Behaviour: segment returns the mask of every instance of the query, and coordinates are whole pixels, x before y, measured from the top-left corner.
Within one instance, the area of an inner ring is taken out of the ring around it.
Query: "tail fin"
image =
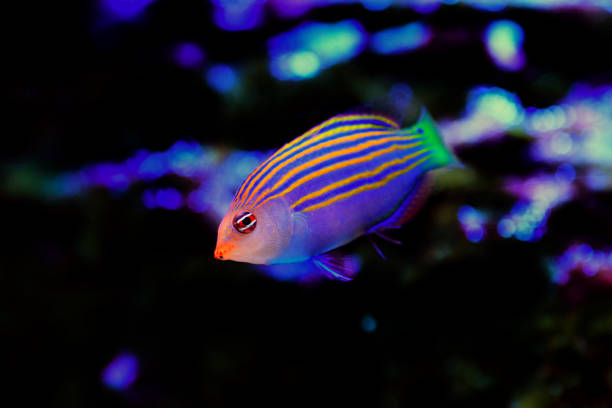
[[[426,109],[423,107],[418,121],[405,131],[422,135],[425,144],[431,153],[432,159],[431,164],[432,162],[434,168],[441,167],[456,161],[453,155],[445,145],[440,134],[437,129],[435,123]]]

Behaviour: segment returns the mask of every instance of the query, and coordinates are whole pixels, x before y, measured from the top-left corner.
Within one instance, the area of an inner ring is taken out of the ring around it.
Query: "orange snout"
[[[220,260],[224,260],[224,251],[220,248],[217,246],[214,252],[214,256],[215,258]]]
[[[220,242],[222,243],[217,243],[217,245],[214,252],[214,256],[216,259],[223,260],[228,260],[231,252],[234,246],[231,244],[227,242]]]

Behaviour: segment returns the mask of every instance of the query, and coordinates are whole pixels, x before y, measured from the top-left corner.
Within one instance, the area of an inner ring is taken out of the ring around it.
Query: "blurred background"
[[[5,241],[0,259],[2,369],[9,379],[1,398],[61,407],[319,406],[414,407],[612,407],[612,59],[612,2],[608,0],[100,0],[71,2],[15,2],[5,12],[4,68],[7,85],[0,167],[1,222]],[[354,282],[337,282],[290,267],[265,267],[213,260],[217,225],[239,184],[271,151],[333,115],[364,106],[391,113],[409,125],[425,104],[462,165],[437,171],[435,189],[419,215],[394,235],[404,245],[378,244],[388,259],[383,261],[365,238],[350,245],[362,265]]]

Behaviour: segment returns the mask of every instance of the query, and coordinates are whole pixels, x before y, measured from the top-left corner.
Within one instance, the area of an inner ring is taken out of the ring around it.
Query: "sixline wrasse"
[[[351,257],[344,256],[335,249],[365,234],[382,233],[385,229],[396,228],[405,223],[419,208],[428,192],[427,171],[449,164],[453,159],[452,154],[446,149],[431,117],[424,110],[419,120],[411,127],[403,129],[391,118],[376,114],[346,114],[333,117],[286,144],[272,155],[250,174],[238,190],[227,213],[219,226],[215,257],[219,259],[261,264],[310,262],[331,277],[349,281],[358,270]]]

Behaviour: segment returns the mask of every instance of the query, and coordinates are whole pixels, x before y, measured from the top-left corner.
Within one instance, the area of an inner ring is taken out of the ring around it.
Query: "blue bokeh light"
[[[488,117],[495,120],[505,127],[520,125],[524,119],[525,113],[519,98],[516,94],[510,92],[500,88],[490,87],[477,87],[469,94],[467,108],[475,113]]]
[[[146,181],[150,181],[161,177],[167,173],[169,169],[168,167],[167,158],[164,153],[152,153],[145,158],[140,164],[138,169],[138,173],[139,177]]]
[[[581,271],[583,275],[590,278],[598,276],[609,282],[612,282],[612,251],[596,250],[590,245],[585,243],[574,243],[565,250],[561,256],[557,257],[549,262],[549,267],[551,274],[551,279],[555,284],[563,285],[569,282],[573,271]]]
[[[313,77],[321,70],[352,58],[357,55],[363,50],[366,40],[366,34],[361,24],[353,20],[347,20],[335,23],[305,23],[290,31],[279,35],[267,41],[270,58],[270,70],[272,75],[281,80],[301,80]]]
[[[522,180],[514,179],[507,180],[506,185],[507,190],[521,199],[514,205],[509,214],[505,215],[498,223],[498,231],[503,238],[514,237],[522,241],[535,241],[540,239],[546,231],[546,224],[552,209],[571,199],[575,194],[572,182],[574,178],[571,173],[571,169],[565,167],[553,175],[545,174],[535,175]]]
[[[612,97],[612,86],[592,86],[576,84],[562,102],[547,108],[537,109],[530,109],[529,120],[526,121],[526,131],[533,135],[536,139],[531,148],[531,157],[537,161],[555,164],[568,163],[576,167],[590,167],[585,178],[585,182],[589,188],[596,189],[597,183],[590,184],[589,179],[589,174],[609,173],[608,169],[612,162],[612,141],[608,131],[612,125]],[[605,181],[600,188],[607,188]]]
[[[308,51],[298,51],[288,56],[287,64],[290,71],[300,78],[310,78],[314,76],[319,72],[321,64],[318,56],[314,52]]]
[[[597,169],[590,169],[584,177],[584,181],[587,187],[594,191],[599,191],[608,189],[612,187],[612,172],[607,172]]]
[[[265,0],[211,0],[214,6],[213,19],[216,25],[225,30],[232,31],[240,31],[253,29],[261,24]]]
[[[571,183],[575,179],[576,175],[576,170],[571,164],[567,163],[562,163],[557,169],[555,173],[555,177],[561,182],[567,182]]]
[[[106,163],[100,163],[102,164],[94,165],[87,169],[87,174],[91,184],[97,186],[102,186],[112,190],[124,190],[128,187],[129,182],[124,165],[120,164]]]
[[[362,5],[367,9],[371,11],[380,11],[385,9],[391,6],[394,2],[394,0],[361,0]]]
[[[185,177],[194,177],[206,167],[205,151],[199,143],[193,142],[177,141],[167,152],[168,169],[176,174]]]
[[[411,51],[421,47],[428,43],[432,37],[432,32],[430,28],[424,24],[419,22],[415,22],[403,26],[386,29],[373,34],[371,40],[371,46],[374,51],[380,54],[393,54]]]
[[[371,315],[370,314],[366,314],[362,319],[361,324],[362,329],[367,333],[370,333],[374,331],[377,327],[377,322],[375,318]]]
[[[102,382],[111,389],[121,391],[129,389],[138,376],[139,372],[139,364],[138,359],[134,354],[128,353],[120,353],[105,367],[102,373]]]
[[[505,218],[498,222],[497,229],[500,236],[504,238],[508,238],[512,236],[515,232],[516,231],[516,227],[514,223],[511,219]]]
[[[522,48],[524,37],[524,32],[520,25],[510,20],[500,20],[490,24],[485,31],[484,36],[484,40],[488,53],[496,65],[502,69],[509,71],[516,71],[521,69],[525,64],[525,57]]]
[[[143,192],[142,199],[144,206],[149,209],[158,208],[169,210],[177,210],[183,207],[184,203],[183,197],[179,191],[174,188],[168,187],[170,188],[154,189],[148,189]]]
[[[220,93],[226,93],[232,91],[236,86],[238,81],[238,77],[234,69],[228,65],[222,64],[215,64],[206,71],[205,77],[209,86]]]
[[[464,205],[458,209],[458,219],[461,226],[469,241],[475,243],[480,242],[485,237],[486,229],[486,216],[480,211],[468,205]]]
[[[501,88],[484,86],[477,86],[469,92],[464,117],[451,122],[441,122],[440,127],[446,143],[453,147],[459,145],[478,143],[488,139],[503,137],[509,129],[522,126],[526,116],[526,112],[517,95]]]
[[[506,6],[510,5],[511,1],[505,0],[465,0],[461,2],[468,4],[477,9],[492,12],[498,12],[503,10]],[[539,0],[516,0],[519,1],[523,1],[523,3],[527,4],[530,2],[534,2]]]

